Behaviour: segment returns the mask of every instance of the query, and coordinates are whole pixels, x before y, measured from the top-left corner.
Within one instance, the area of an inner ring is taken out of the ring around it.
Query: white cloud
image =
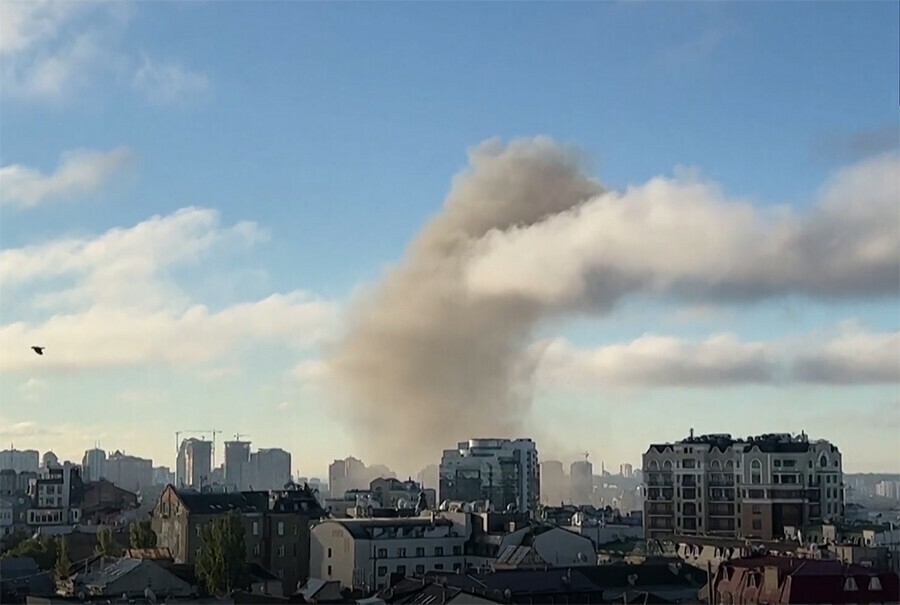
[[[728,334],[715,335],[700,343],[687,342],[674,338],[648,334],[628,343],[610,345],[589,350],[577,349],[562,338],[535,344],[530,352],[539,356],[538,376],[540,382],[560,386],[654,387],[673,386],[710,386],[766,382],[772,381],[775,368],[771,355],[763,343],[742,343],[735,336]]]
[[[826,340],[818,335],[773,342],[743,342],[731,334],[714,335],[701,342],[692,342],[648,333],[628,343],[613,344],[590,349],[579,349],[562,338],[534,343],[526,354],[537,361],[537,380],[542,387],[585,388],[621,388],[710,387],[755,384],[781,384],[787,382],[823,383],[836,385],[900,383],[900,333],[870,333],[857,328],[845,329]]]
[[[233,305],[216,312],[193,301],[167,274],[174,265],[201,262],[217,252],[254,244],[264,236],[255,223],[242,223],[223,229],[216,211],[188,207],[166,217],[156,216],[128,229],[114,229],[94,239],[69,239],[0,252],[0,286],[7,295],[21,294],[27,287],[39,289],[34,299],[55,313],[41,324],[26,320],[0,325],[0,340],[5,344],[0,355],[0,367],[4,370],[105,367],[141,364],[196,365],[219,361],[250,342],[277,342],[301,348],[311,346],[332,330],[336,306],[300,291],[271,295],[265,299]],[[47,347],[44,357],[37,357],[29,348],[37,343]],[[75,285],[60,293],[59,278],[74,280]]]
[[[206,75],[177,63],[158,63],[143,54],[139,56],[122,48],[125,29],[133,11],[129,3],[30,0],[19,2],[13,1],[0,3],[0,38],[0,82],[3,96],[29,101],[36,100],[58,103],[82,97],[84,92],[97,81],[124,82],[147,96],[150,102],[163,103],[194,100],[212,90]]]
[[[805,381],[835,384],[880,383],[900,383],[900,332],[875,334],[864,332],[856,323],[850,322],[844,326],[841,335],[813,351],[800,355],[794,364],[794,371],[797,378]]]
[[[31,246],[0,251],[0,286],[7,292],[26,285],[42,285],[56,278],[74,278],[77,285],[67,290],[53,289],[37,298],[38,305],[47,309],[65,306],[103,305],[130,308],[183,307],[188,304],[175,284],[167,278],[165,269],[174,265],[200,262],[215,252],[246,248],[266,238],[266,233],[253,222],[243,222],[227,228],[221,228],[219,214],[216,210],[188,207],[167,216],[155,216],[127,229],[115,228],[96,238],[69,238]]]
[[[900,156],[890,153],[839,171],[823,189],[814,208],[799,217],[784,209],[764,210],[745,202],[728,199],[711,183],[657,178],[621,193],[606,193],[535,225],[493,232],[472,247],[467,280],[470,295],[494,297],[517,296],[557,309],[587,305],[606,309],[626,294],[640,291],[671,294],[692,300],[749,300],[796,293],[819,297],[894,296],[900,287],[900,163]]]
[[[59,199],[70,199],[92,193],[98,190],[118,172],[132,163],[134,156],[131,150],[122,147],[106,152],[81,149],[68,152],[63,154],[55,171],[49,175],[19,164],[0,167],[0,205],[14,205],[31,207],[47,201]]]
[[[144,55],[140,66],[135,73],[133,79],[133,86],[146,95],[151,102],[163,105],[173,105],[182,104],[188,101],[195,101],[199,98],[207,96],[211,91],[211,85],[206,75],[186,68],[178,63],[158,63]]]

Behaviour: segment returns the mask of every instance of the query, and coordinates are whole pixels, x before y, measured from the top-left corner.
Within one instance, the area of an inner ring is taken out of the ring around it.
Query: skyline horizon
[[[112,453],[118,451],[125,455],[129,455],[152,460],[154,467],[165,467],[174,472],[176,455],[172,454],[172,460],[163,464],[158,463],[158,458],[120,448],[107,448],[103,446],[102,442],[95,446],[86,448],[76,458],[71,458],[67,455],[61,455],[58,451],[51,448],[45,449],[38,447],[20,447],[12,442],[10,448],[19,451],[32,450],[38,452],[40,457],[49,452],[53,452],[60,459],[80,465],[85,453],[96,448],[104,451],[108,456]],[[588,461],[592,463],[595,471],[601,470],[602,465],[611,464],[605,470],[612,475],[616,475],[622,464],[631,464],[634,471],[642,470],[641,456],[651,447],[649,443],[646,448],[637,456],[637,462],[628,460],[613,462],[604,458],[595,458],[595,451],[586,451],[589,455]],[[431,465],[439,466],[440,458],[410,474],[408,468],[403,472],[399,472],[394,468],[376,460],[368,461],[351,453],[346,456],[339,458],[333,458],[332,462],[354,458],[364,463],[366,467],[375,466],[386,466],[399,477],[406,476],[415,479],[417,475]],[[288,447],[275,445],[269,445],[262,449],[281,449],[291,454],[292,470],[292,477],[300,477],[328,479],[328,466],[331,462],[327,463],[322,473],[311,473],[301,472],[301,467],[296,466],[294,455]],[[545,458],[541,454],[540,442],[535,441],[539,462],[548,462],[552,461],[561,462],[566,473],[572,463],[584,460],[584,455],[572,458],[550,456]],[[843,467],[845,474],[900,475],[900,464],[892,470],[888,469],[863,470],[856,467]],[[790,434],[795,437],[805,433],[811,442],[820,439],[833,443],[841,452],[845,462],[853,457],[847,458],[847,452],[841,448],[840,444],[822,436],[812,435],[801,429],[801,431],[779,434]],[[212,469],[223,467],[224,463],[224,455],[217,447]],[[752,434],[740,434],[731,433],[732,437],[738,440],[760,435],[766,433]],[[496,439],[499,437],[471,437],[468,439]],[[688,435],[684,437],[672,439],[663,443],[674,443]],[[216,440],[215,445],[224,444],[226,440]],[[696,432],[697,436],[717,433],[706,433]],[[252,448],[251,451],[256,451],[260,448]],[[199,438],[209,442],[213,440]],[[595,477],[600,474],[595,472]]]

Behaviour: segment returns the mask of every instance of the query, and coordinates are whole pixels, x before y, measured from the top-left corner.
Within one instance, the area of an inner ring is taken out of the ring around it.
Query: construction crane
[[[181,435],[185,434],[201,435],[201,438],[205,440],[206,434],[212,434],[211,455],[211,467],[215,469],[216,436],[223,431],[215,429],[198,430],[187,429],[186,430],[176,431],[175,433],[176,451],[176,461],[175,482],[176,486],[180,485],[179,480],[184,478],[179,476],[179,470],[177,460],[180,452],[181,440]]]

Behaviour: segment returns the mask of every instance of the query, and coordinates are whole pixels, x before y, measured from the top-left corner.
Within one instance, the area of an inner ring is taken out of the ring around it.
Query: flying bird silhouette
[[[43,355],[43,352],[46,347],[35,346],[31,346],[32,350],[38,355]]]

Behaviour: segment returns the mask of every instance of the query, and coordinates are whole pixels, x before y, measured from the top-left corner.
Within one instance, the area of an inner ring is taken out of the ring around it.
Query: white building
[[[540,470],[536,445],[531,439],[472,439],[466,442],[459,442],[456,449],[444,450],[440,468],[440,480],[439,499],[445,501],[490,502],[495,510],[516,510],[524,512],[536,512],[540,501]]]
[[[27,524],[31,526],[48,525],[63,525],[80,522],[81,509],[73,505],[72,498],[73,490],[81,488],[82,483],[79,467],[66,461],[61,467],[44,467],[37,478],[29,479],[28,494],[32,499],[34,506],[28,510],[26,518]]]
[[[471,516],[465,513],[443,513],[411,518],[333,519],[321,521],[312,527],[310,542],[310,577],[328,581],[339,581],[344,588],[358,588],[368,591],[387,586],[391,574],[414,575],[436,570],[455,571],[467,569],[465,546],[472,533]]]

